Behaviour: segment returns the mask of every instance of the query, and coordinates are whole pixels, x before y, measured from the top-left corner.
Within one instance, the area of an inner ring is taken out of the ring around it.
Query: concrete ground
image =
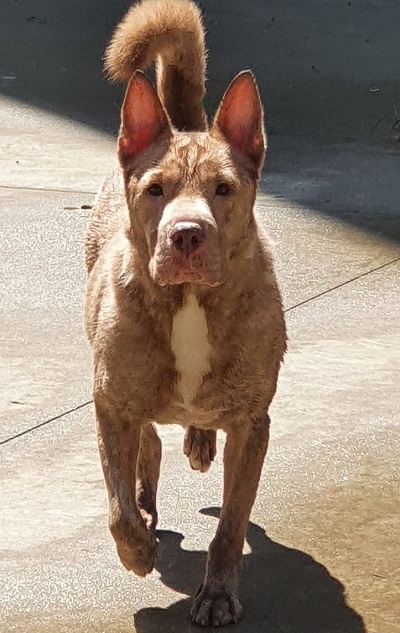
[[[241,592],[246,614],[235,630],[240,633],[396,633],[399,627],[400,523],[399,503],[400,261],[400,160],[396,127],[399,67],[397,27],[400,3],[393,1],[339,3],[306,1],[301,13],[296,2],[251,2],[245,13],[239,1],[231,2],[228,17],[223,0],[203,1],[211,44],[209,106],[214,106],[232,72],[248,65],[255,67],[268,108],[271,148],[257,206],[274,242],[290,337],[290,347],[273,407],[272,440],[246,542]],[[217,461],[206,476],[191,472],[182,453],[182,431],[176,427],[161,429],[164,453],[160,494],[160,551],[155,571],[144,581],[126,573],[118,562],[107,528],[105,491],[96,448],[91,407],[90,357],[82,329],[82,242],[87,209],[105,173],[113,163],[120,91],[101,81],[100,53],[113,25],[129,3],[72,2],[63,5],[53,0],[3,2],[0,17],[0,140],[2,168],[0,174],[0,375],[0,633],[182,633],[194,629],[188,624],[189,599],[201,577],[207,547],[215,530],[221,496],[221,443]],[[312,80],[308,65],[320,71]],[[271,94],[266,96],[270,76]]]

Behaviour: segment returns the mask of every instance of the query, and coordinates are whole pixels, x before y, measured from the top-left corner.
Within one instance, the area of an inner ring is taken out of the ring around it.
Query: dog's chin
[[[222,279],[212,279],[191,274],[181,274],[173,277],[155,277],[154,280],[156,284],[162,287],[179,285],[186,284],[191,284],[199,286],[204,286],[212,288],[219,287],[222,283]]]
[[[212,274],[211,271],[206,271],[178,268],[180,269],[164,271],[155,269],[152,275],[154,282],[161,287],[172,286],[186,284],[192,284],[200,286],[217,287],[222,284],[222,276],[219,274]]]
[[[150,274],[154,282],[161,287],[189,284],[214,288],[223,284],[223,266],[220,257],[216,256],[208,257],[200,257],[198,256],[187,259],[180,256],[171,256],[171,253],[165,250],[160,255],[155,254],[150,258],[149,267]]]

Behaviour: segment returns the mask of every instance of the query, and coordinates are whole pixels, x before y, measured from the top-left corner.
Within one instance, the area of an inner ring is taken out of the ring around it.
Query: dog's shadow
[[[325,567],[303,552],[283,546],[269,539],[261,527],[250,522],[246,538],[252,553],[244,555],[240,596],[245,611],[243,621],[234,627],[235,633],[267,632],[272,633],[366,633],[362,618],[346,604],[343,585],[329,574]],[[181,549],[183,534],[171,531],[159,531],[159,555],[155,565],[164,584],[175,591],[189,595],[195,592],[204,572],[206,552]],[[182,599],[165,609],[157,608],[144,608],[135,615],[136,633],[183,633],[189,630],[193,633],[196,629],[189,624],[190,599]],[[220,511],[214,507],[200,511],[207,515],[217,517]]]

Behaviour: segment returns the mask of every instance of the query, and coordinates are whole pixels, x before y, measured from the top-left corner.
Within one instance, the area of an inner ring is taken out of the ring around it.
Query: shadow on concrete
[[[103,52],[116,24],[131,4],[130,0],[116,0],[100,3],[96,0],[71,0],[64,2],[53,0],[10,0],[0,4],[0,91],[4,95],[39,108],[73,119],[104,131],[114,132],[118,126],[119,111],[123,92],[121,86],[113,86],[104,79],[102,68]]]
[[[362,618],[347,605],[343,585],[329,574],[325,567],[303,552],[283,546],[269,539],[261,527],[250,522],[246,538],[252,553],[245,555],[241,580],[241,597],[245,612],[243,621],[234,627],[236,633],[248,633],[258,631],[301,633],[366,633]],[[204,572],[206,552],[184,550],[181,546],[183,535],[172,531],[159,531],[159,553],[156,566],[161,575],[161,581],[167,586],[180,593],[191,595],[195,592]],[[138,633],[180,632],[188,622],[191,600],[183,599],[167,608],[149,608],[140,610],[135,616],[135,625]],[[205,515],[217,517],[220,511],[214,507],[202,510]]]
[[[228,9],[226,0],[197,0],[204,12],[207,35],[209,76],[207,102],[208,111],[213,112],[232,76],[244,68],[253,68],[268,115],[268,127],[273,134],[322,139],[374,139],[397,142],[400,138],[400,39],[398,33],[400,2],[396,0],[381,2],[374,0],[333,1],[305,0],[301,3],[290,0],[251,1],[244,6],[242,0],[230,0]],[[13,98],[57,112],[100,128],[116,129],[121,90],[106,83],[102,75],[102,53],[116,24],[131,4],[131,0],[116,0],[100,3],[96,0],[9,0],[0,4],[0,91]]]
[[[400,154],[392,153],[382,147],[335,144],[319,146],[309,141],[290,140],[286,142],[272,137],[266,163],[266,170],[260,185],[260,190],[276,199],[288,200],[301,208],[310,209],[348,224],[368,233],[377,235],[393,243],[400,243],[400,177]]]

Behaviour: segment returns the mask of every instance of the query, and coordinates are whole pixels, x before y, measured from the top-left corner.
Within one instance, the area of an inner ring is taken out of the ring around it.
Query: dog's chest
[[[211,348],[208,337],[208,326],[204,309],[200,306],[195,296],[191,293],[186,299],[184,306],[178,311],[173,320],[171,339],[171,347],[175,357],[176,369],[179,375],[177,388],[185,406],[190,405],[202,383],[204,376],[210,369]]]

